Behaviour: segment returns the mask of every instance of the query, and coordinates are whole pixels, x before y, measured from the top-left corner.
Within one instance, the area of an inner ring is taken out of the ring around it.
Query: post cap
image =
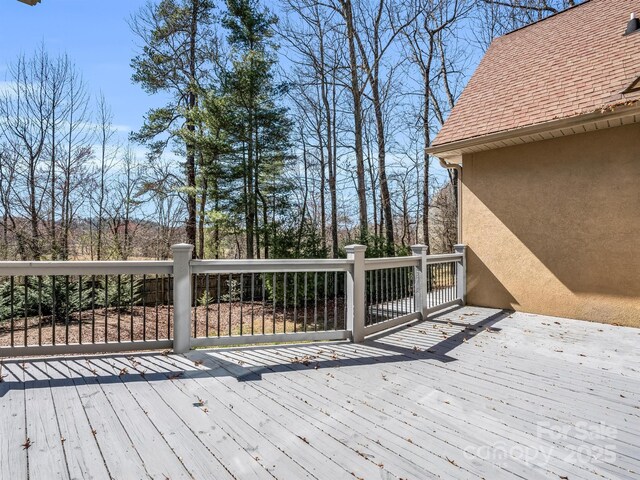
[[[171,250],[175,252],[176,251],[189,251],[189,252],[193,251],[194,247],[193,245],[186,243],[182,243],[178,244],[175,244],[171,246]]]
[[[357,244],[352,244],[354,245],[349,245],[345,247],[345,250],[350,253],[355,252],[361,252],[366,251],[367,247],[368,246]]]
[[[464,244],[457,244],[455,245],[454,246],[454,251],[459,252],[457,253],[462,253],[466,250],[467,246]]]
[[[422,244],[415,244],[417,245],[412,245],[411,248],[412,252],[416,254],[420,254],[427,251],[428,249],[428,247],[426,245]]]

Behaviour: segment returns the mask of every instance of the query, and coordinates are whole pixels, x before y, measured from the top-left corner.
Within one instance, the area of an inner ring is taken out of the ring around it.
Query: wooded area
[[[344,245],[356,242],[368,245],[368,256],[405,254],[411,244],[425,243],[433,253],[450,251],[456,240],[457,177],[454,170],[436,176],[427,148],[458,97],[478,57],[497,36],[579,3],[569,0],[283,0],[267,6],[257,0],[151,0],[127,20],[140,48],[131,62],[132,78],[148,95],[168,100],[163,107],[149,109],[139,130],[130,134],[129,143],[121,141],[109,100],[93,92],[70,57],[49,55],[44,44],[37,52],[11,60],[0,96],[0,260],[168,258],[171,244],[184,241],[194,244],[198,258],[301,258],[342,256]],[[135,145],[144,145],[149,153],[142,159],[134,153]]]

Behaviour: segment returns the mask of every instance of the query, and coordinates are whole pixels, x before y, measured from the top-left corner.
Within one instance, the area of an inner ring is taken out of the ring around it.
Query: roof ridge
[[[593,0],[584,0],[582,2],[552,14],[546,17],[515,29],[502,35],[503,38],[519,31],[536,25],[552,18],[554,18],[562,14],[587,4]]]

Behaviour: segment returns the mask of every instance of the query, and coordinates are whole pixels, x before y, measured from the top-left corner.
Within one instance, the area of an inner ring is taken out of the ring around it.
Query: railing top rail
[[[430,255],[426,256],[428,264],[439,263],[444,263],[462,260],[464,255],[461,253],[452,253],[450,254],[444,254]]]
[[[395,257],[375,258],[365,259],[365,271],[380,269],[402,267],[418,266],[420,262],[420,256],[404,256],[402,257]]]
[[[191,270],[195,274],[204,274],[208,273],[219,274],[242,273],[271,273],[286,272],[290,273],[301,272],[339,272],[348,271],[353,263],[353,260],[343,259],[264,259],[242,260],[191,260]]]
[[[62,275],[104,275],[127,274],[171,274],[173,270],[173,261],[168,261],[2,261],[0,265],[0,276],[22,276],[27,275],[31,276]]]

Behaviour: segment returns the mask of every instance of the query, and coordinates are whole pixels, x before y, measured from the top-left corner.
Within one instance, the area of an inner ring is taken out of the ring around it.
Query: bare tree
[[[445,50],[442,41],[443,34],[468,11],[469,7],[464,0],[416,0],[412,5],[412,9],[417,12],[416,20],[412,27],[405,30],[404,35],[411,61],[419,71],[421,79],[421,109],[420,122],[422,129],[423,157],[422,232],[422,241],[429,248],[430,156],[427,151],[432,139],[432,133],[438,124],[442,125],[443,119],[439,117],[434,119],[433,106],[434,93],[438,90],[443,71],[443,58]]]
[[[44,251],[42,239],[47,237],[41,234],[41,229],[44,219],[44,199],[48,191],[42,184],[42,178],[47,178],[49,174],[45,160],[45,149],[52,118],[51,111],[52,107],[48,97],[50,61],[45,51],[41,49],[31,58],[22,55],[8,69],[10,81],[9,86],[1,95],[0,100],[0,133],[5,143],[9,156],[16,162],[14,179],[10,186],[15,215],[27,219],[28,229],[23,230],[20,228],[15,231],[21,257],[25,258],[40,259]]]
[[[115,130],[113,126],[113,114],[103,94],[100,94],[97,100],[96,113],[96,125],[98,145],[98,164],[96,168],[96,187],[92,194],[92,207],[93,213],[96,217],[95,225],[96,227],[96,245],[95,256],[97,260],[103,260],[103,248],[104,240],[106,195],[107,189],[110,183],[110,176],[118,151],[118,146],[114,144]]]
[[[371,4],[363,1],[358,16],[359,21],[353,33],[357,44],[366,81],[363,85],[363,93],[367,87],[370,93],[369,99],[373,108],[373,117],[375,122],[378,178],[381,204],[381,224],[384,224],[385,249],[387,254],[393,254],[395,241],[394,237],[393,216],[387,176],[387,150],[385,107],[388,97],[389,88],[393,81],[396,68],[404,61],[397,54],[393,63],[385,65],[384,61],[395,44],[398,36],[406,29],[412,25],[419,14],[406,9],[404,2],[393,2],[386,0],[377,0]]]
[[[141,194],[143,183],[142,167],[138,162],[133,152],[130,148],[125,151],[121,161],[120,170],[114,179],[110,188],[109,202],[106,210],[109,227],[111,231],[115,253],[119,259],[127,260],[132,253],[133,241],[137,227],[134,220],[141,207]]]
[[[57,259],[60,254],[60,249],[57,236],[58,215],[57,215],[59,200],[57,193],[58,189],[58,164],[61,160],[57,157],[61,154],[61,147],[64,140],[64,123],[67,119],[69,107],[66,103],[68,95],[68,82],[71,71],[71,66],[68,58],[65,54],[58,62],[49,65],[49,85],[47,89],[48,97],[51,107],[51,122],[48,143],[50,162],[50,187],[49,191],[50,199],[50,207],[49,234],[51,243],[50,250],[52,259]]]
[[[578,4],[581,0],[482,0],[477,2],[477,15],[473,15],[479,27],[473,29],[476,42],[485,50],[494,38],[526,25],[534,22]]]
[[[324,248],[327,242],[326,233],[325,185],[329,194],[330,239],[332,256],[337,257],[339,252],[338,227],[338,136],[338,105],[344,85],[340,71],[344,62],[342,51],[345,44],[344,36],[335,18],[340,18],[335,9],[329,8],[314,0],[286,0],[285,4],[291,19],[280,30],[281,37],[290,50],[298,55],[290,60],[294,62],[295,68],[287,74],[295,78],[291,98],[296,106],[296,118],[309,132],[305,134],[306,144],[306,165],[311,166],[311,158],[317,159],[319,166],[319,199],[321,239]]]
[[[353,2],[349,0],[338,0],[338,5],[332,5],[335,10],[341,14],[344,24],[348,50],[348,68],[350,79],[350,89],[352,104],[354,143],[354,150],[356,162],[356,185],[357,191],[360,238],[360,242],[366,242],[368,237],[368,213],[366,195],[365,166],[363,139],[363,94],[360,61],[357,51],[356,29],[353,8]]]
[[[61,239],[60,254],[62,259],[69,259],[71,229],[76,213],[87,197],[83,194],[77,195],[85,183],[88,174],[87,167],[89,161],[92,157],[92,151],[90,147],[92,132],[90,128],[89,97],[82,78],[75,68],[70,67],[66,78],[65,99],[66,109],[63,148],[59,160],[61,175],[59,188],[60,194],[61,220]]]
[[[149,200],[143,207],[150,210],[146,214],[152,221],[154,229],[154,234],[150,243],[153,247],[154,256],[158,259],[170,258],[171,252],[170,248],[173,243],[184,240],[184,235],[179,227],[183,224],[185,209],[184,199],[181,195],[182,182],[171,161],[160,159],[147,168],[142,180],[142,187],[139,194]]]
[[[454,246],[457,241],[457,207],[453,183],[448,182],[438,188],[433,198],[430,213],[432,217],[431,241],[434,253],[448,253],[452,251]]]
[[[11,199],[12,191],[12,186],[15,179],[15,163],[9,150],[5,145],[0,145],[0,197],[1,227],[2,231],[0,249],[0,258],[6,260],[11,258],[10,232],[16,232],[16,220],[12,213],[12,203]]]

